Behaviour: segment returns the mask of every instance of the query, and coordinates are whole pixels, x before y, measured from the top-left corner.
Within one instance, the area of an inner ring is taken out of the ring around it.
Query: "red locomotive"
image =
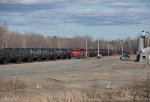
[[[88,51],[87,51],[84,49],[72,49],[71,52],[71,56],[74,58],[85,58],[86,56],[86,52],[88,57]]]

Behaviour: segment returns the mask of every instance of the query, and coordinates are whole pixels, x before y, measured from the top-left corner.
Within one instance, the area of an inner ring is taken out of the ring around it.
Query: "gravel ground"
[[[110,57],[103,57],[103,59],[89,58],[85,59],[81,59],[61,60],[54,61],[40,62],[28,63],[16,64],[0,65],[0,78],[4,79],[5,80],[19,80],[27,83],[31,83],[32,82],[37,83],[42,86],[45,86],[50,89],[74,88],[88,88],[92,86],[93,84],[98,83],[100,88],[113,88],[115,89],[120,87],[120,86],[128,84],[133,82],[134,79],[141,80],[145,79],[148,73],[150,73],[150,66],[147,65],[142,63],[138,63],[133,61],[135,57],[133,55],[133,59],[129,61],[120,61],[118,56],[112,56]]]

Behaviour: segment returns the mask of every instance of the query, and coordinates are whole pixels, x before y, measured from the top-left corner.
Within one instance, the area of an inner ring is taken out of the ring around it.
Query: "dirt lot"
[[[0,78],[6,81],[15,80],[16,80],[29,84],[33,83],[32,87],[36,87],[32,90],[36,91],[37,90],[62,90],[67,88],[68,89],[76,89],[91,88],[93,84],[101,90],[108,89],[115,90],[119,89],[123,86],[130,84],[132,84],[136,80],[140,81],[145,80],[147,76],[150,72],[150,66],[146,65],[146,64],[134,62],[135,56],[132,56],[132,59],[129,61],[120,61],[118,56],[112,56],[110,57],[105,57],[102,59],[91,58],[83,59],[60,60],[54,61],[40,62],[28,63],[16,64],[0,65]]]

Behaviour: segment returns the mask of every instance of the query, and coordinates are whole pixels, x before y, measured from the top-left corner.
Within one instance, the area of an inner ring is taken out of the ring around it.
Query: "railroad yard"
[[[14,80],[18,80],[16,81],[26,83],[27,86],[32,86],[29,88],[27,88],[21,92],[28,93],[45,92],[51,93],[51,91],[69,90],[73,90],[77,89],[78,90],[96,88],[96,90],[104,90],[102,91],[109,90],[109,91],[116,90],[121,90],[124,86],[126,87],[129,85],[133,85],[134,81],[138,81],[139,82],[145,80],[150,72],[150,66],[147,65],[143,63],[140,63],[134,62],[135,58],[133,55],[130,61],[121,61],[118,56],[111,56],[109,57],[104,57],[101,59],[94,58],[78,59],[50,61],[40,62],[29,63],[15,64],[0,65],[0,74],[1,80],[8,82]],[[19,89],[19,93],[17,89],[17,91],[9,91],[1,92],[0,95],[0,102],[14,102],[12,98],[15,95],[20,93]],[[40,102],[56,102],[54,101],[37,101]],[[27,102],[31,102],[31,100],[29,101],[24,101]],[[132,97],[128,97],[129,99]],[[67,101],[70,102],[72,101]]]
[[[150,25],[150,0],[0,0],[0,102],[150,102]]]

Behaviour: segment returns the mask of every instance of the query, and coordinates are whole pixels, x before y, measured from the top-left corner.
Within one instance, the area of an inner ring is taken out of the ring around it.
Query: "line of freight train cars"
[[[4,49],[0,49],[0,63],[6,63],[23,62],[31,62],[35,61],[50,60],[63,59],[80,58],[84,58],[86,55],[86,50],[84,49],[64,49],[48,48],[19,48],[20,49],[16,48],[6,48]],[[98,52],[97,49],[90,49],[87,51],[87,55],[90,57],[96,57]],[[100,54],[104,56],[108,55],[108,50],[106,49],[100,49]],[[110,55],[112,55],[112,51],[110,49]]]

